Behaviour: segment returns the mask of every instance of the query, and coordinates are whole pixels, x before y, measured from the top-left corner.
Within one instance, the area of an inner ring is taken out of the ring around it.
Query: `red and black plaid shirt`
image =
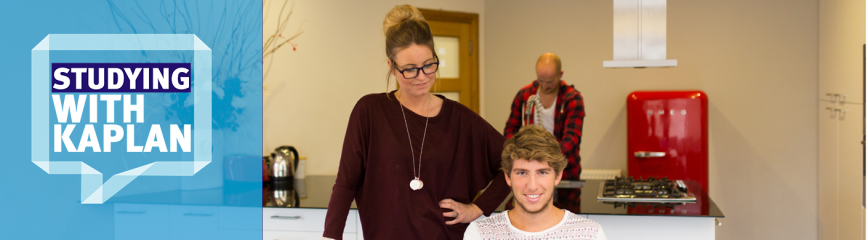
[[[568,165],[564,170],[562,179],[569,180],[578,180],[581,172],[581,159],[579,154],[582,132],[583,121],[585,114],[582,95],[571,85],[567,85],[565,81],[561,81],[557,98],[557,106],[554,116],[555,120],[554,131],[554,135],[560,143],[562,153],[564,154],[568,161]],[[522,119],[525,105],[528,98],[533,95],[537,94],[538,86],[538,82],[536,79],[534,82],[522,88],[517,94],[511,107],[511,112],[504,131],[504,135],[508,139],[513,137],[523,125],[523,121],[529,121],[529,125],[533,123],[533,118],[527,119]]]

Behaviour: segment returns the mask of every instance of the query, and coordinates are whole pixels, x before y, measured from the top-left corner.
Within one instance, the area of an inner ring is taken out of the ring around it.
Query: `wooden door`
[[[441,63],[438,73],[438,81],[433,87],[431,91],[437,94],[441,94],[466,106],[478,114],[479,110],[479,87],[478,80],[479,76],[478,29],[478,14],[424,9],[420,9],[430,26],[435,39],[435,47]]]

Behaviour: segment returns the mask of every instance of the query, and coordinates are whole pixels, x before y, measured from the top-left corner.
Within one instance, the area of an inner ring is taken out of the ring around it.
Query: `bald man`
[[[581,141],[583,121],[585,114],[582,96],[574,87],[562,80],[561,59],[554,53],[545,53],[540,56],[536,65],[536,71],[537,79],[530,84],[522,88],[517,94],[512,105],[512,110],[503,134],[509,139],[525,125],[534,124],[540,125],[553,134],[559,142],[562,152],[567,159],[568,163],[562,174],[562,180],[579,180],[581,169],[579,147]],[[572,199],[577,200],[579,196],[568,196],[558,195],[559,199],[568,200]],[[569,206],[557,206],[569,209]]]

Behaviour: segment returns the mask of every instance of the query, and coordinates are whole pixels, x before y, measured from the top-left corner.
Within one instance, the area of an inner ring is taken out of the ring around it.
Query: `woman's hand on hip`
[[[451,199],[443,199],[439,204],[441,208],[453,209],[451,211],[442,213],[444,217],[454,217],[455,219],[451,221],[446,222],[447,225],[453,225],[459,223],[469,223],[475,220],[480,217],[483,213],[479,207],[472,203],[467,204],[455,201]]]

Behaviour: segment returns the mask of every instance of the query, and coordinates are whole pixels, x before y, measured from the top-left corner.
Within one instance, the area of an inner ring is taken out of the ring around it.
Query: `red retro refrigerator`
[[[628,176],[636,178],[645,178],[652,177],[659,178],[666,177],[672,180],[696,180],[707,193],[708,189],[708,152],[707,95],[701,91],[637,91],[630,94],[627,99],[628,151]]]

